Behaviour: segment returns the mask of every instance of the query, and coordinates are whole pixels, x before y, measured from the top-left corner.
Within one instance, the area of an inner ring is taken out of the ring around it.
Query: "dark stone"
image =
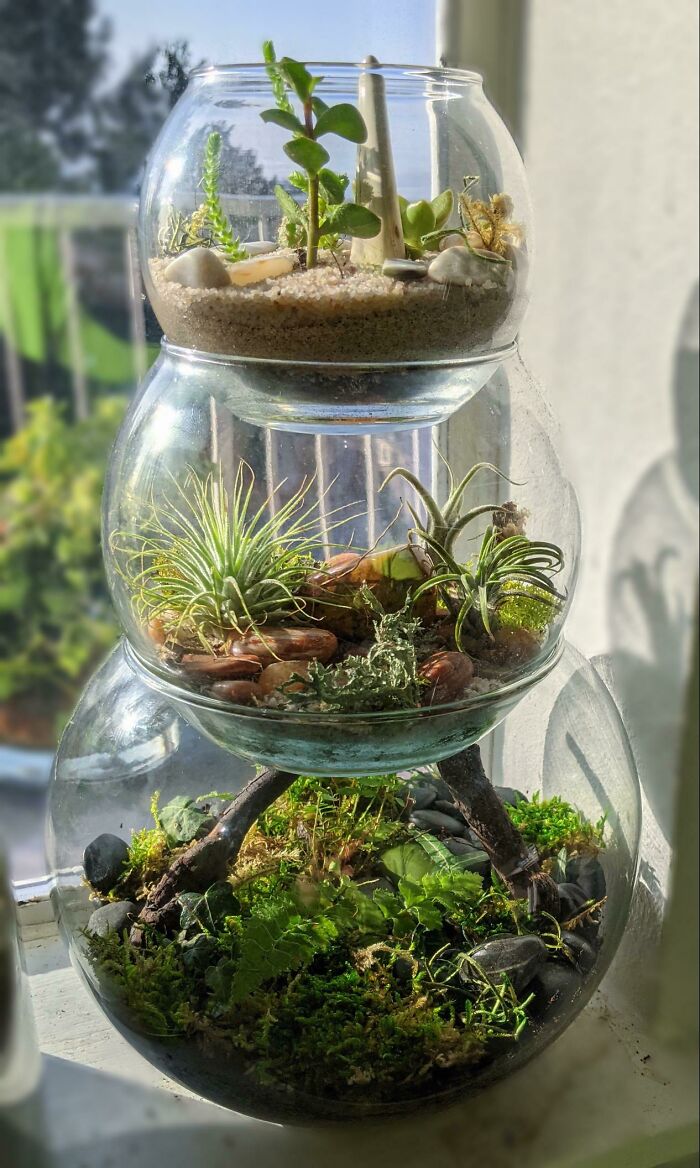
[[[585,892],[586,898],[597,902],[606,896],[606,882],[602,866],[597,858],[589,856],[571,858],[566,867],[566,880],[576,884]]]
[[[517,805],[521,801],[527,801],[527,797],[523,793],[516,789],[503,786],[495,786],[494,790],[503,803],[513,806]]]
[[[462,823],[466,822],[463,814],[457,806],[452,802],[446,800],[438,799],[433,803],[433,809],[452,816],[457,819]]]
[[[475,872],[483,876],[488,875],[491,867],[489,858],[486,852],[466,839],[458,838],[444,840],[446,848],[455,856],[464,861],[464,869]]]
[[[426,785],[427,786],[416,786],[410,788],[410,794],[414,805],[413,810],[423,810],[429,807],[435,802],[436,796],[436,792],[434,788]]]
[[[408,958],[398,956],[391,967],[395,978],[399,981],[404,982],[411,982],[413,975],[413,964]]]
[[[384,260],[382,267],[382,274],[389,277],[402,281],[407,281],[426,278],[428,270],[428,264],[420,260],[416,261],[412,260],[396,258],[389,258]]]
[[[572,965],[550,961],[539,970],[529,986],[530,991],[535,995],[531,1007],[534,1014],[541,1018],[548,1016],[553,1020],[557,1015],[567,1011],[582,986],[582,976]]]
[[[531,980],[548,959],[548,949],[540,937],[534,935],[512,936],[508,935],[484,943],[471,950],[469,955],[491,979],[506,973],[516,992],[520,992],[527,987]],[[462,969],[462,977],[466,980],[471,980],[469,967],[466,963]]]
[[[91,841],[84,850],[83,863],[86,880],[98,891],[109,892],[118,881],[122,868],[128,857],[128,845],[121,838],[109,833],[103,833]]]
[[[452,815],[448,815],[440,811],[433,811],[432,809],[412,812],[408,819],[415,825],[427,829],[446,830],[455,835],[462,835],[465,829],[463,824]]]
[[[120,901],[107,904],[97,909],[91,914],[87,926],[87,931],[99,937],[104,937],[111,932],[116,932],[120,933],[131,924],[138,912],[137,906],[129,901]]]
[[[577,969],[584,974],[590,971],[596,963],[597,955],[594,948],[578,931],[562,930],[561,938],[571,954]]]
[[[559,921],[566,921],[576,916],[589,901],[589,897],[578,884],[567,882],[565,883],[557,884],[560,900],[558,916]]]

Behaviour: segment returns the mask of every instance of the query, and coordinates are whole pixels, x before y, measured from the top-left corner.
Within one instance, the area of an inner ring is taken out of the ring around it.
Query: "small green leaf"
[[[325,167],[319,171],[319,181],[322,193],[328,204],[339,204],[343,202],[346,190],[349,184],[349,179],[347,175],[337,173]],[[290,181],[293,181],[292,176],[290,176]]]
[[[340,103],[325,109],[318,118],[315,129],[315,134],[317,138],[327,133],[334,133],[352,142],[363,143],[367,137],[367,130],[364,120],[358,110],[352,105],[348,103]]]
[[[192,893],[182,893],[177,897],[181,907],[181,929],[196,927],[207,933],[215,933],[225,917],[237,914],[240,910],[240,904],[229,884],[224,881],[211,885],[204,894]]]
[[[168,842],[172,845],[189,843],[207,826],[211,826],[212,818],[210,814],[199,809],[190,798],[182,796],[172,800],[159,811],[159,823],[168,838]]]
[[[288,177],[288,181],[295,187],[305,193],[308,193],[308,176],[300,171],[292,171]]]
[[[378,216],[367,208],[350,202],[328,207],[326,213],[326,223],[335,232],[348,234],[355,237],[364,238],[370,238],[376,236],[381,228],[381,221]]]
[[[302,167],[312,176],[317,175],[320,170],[329,160],[329,153],[318,143],[306,137],[296,138],[285,144],[284,151],[293,162]]]
[[[434,863],[426,853],[417,843],[409,842],[394,847],[383,854],[381,858],[382,865],[388,874],[395,879],[402,879],[406,878],[414,882],[419,882],[423,875],[434,870]]]
[[[454,204],[454,196],[452,190],[448,188],[430,201],[434,216],[435,226],[437,228],[443,227],[452,212]]]
[[[320,98],[315,95],[312,99],[312,107],[314,114],[318,117],[329,108],[327,104]]]
[[[278,63],[279,70],[285,79],[292,87],[302,103],[309,99],[316,81],[302,63],[287,57],[282,57]]]
[[[304,128],[298,117],[294,114],[282,109],[269,109],[264,111],[260,115],[261,119],[267,123],[273,123],[294,133],[304,133]]]
[[[410,229],[409,237],[419,239],[435,229],[435,216],[431,204],[426,200],[420,200],[407,206],[405,212],[406,221]]]
[[[286,217],[294,222],[299,223],[303,221],[303,212],[300,206],[290,194],[282,187],[278,183],[273,190],[283,213]]]

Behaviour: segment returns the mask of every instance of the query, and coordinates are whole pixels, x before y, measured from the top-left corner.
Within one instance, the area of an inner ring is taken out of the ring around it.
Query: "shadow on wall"
[[[672,382],[676,445],[646,470],[626,503],[616,535],[608,600],[611,653],[611,681],[636,755],[640,778],[652,815],[665,841],[671,843],[680,740],[697,593],[698,491],[698,287],[693,288],[680,329]]]

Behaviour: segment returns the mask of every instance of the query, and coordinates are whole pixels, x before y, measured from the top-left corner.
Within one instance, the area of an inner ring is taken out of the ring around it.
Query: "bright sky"
[[[119,74],[137,55],[152,45],[187,39],[194,59],[204,58],[213,63],[259,61],[262,40],[273,39],[279,54],[310,60],[358,61],[370,53],[388,63],[433,64],[435,47],[435,0],[345,0],[339,5],[336,0],[262,0],[258,4],[240,0],[96,0],[97,12],[109,18],[113,27],[113,72]]]

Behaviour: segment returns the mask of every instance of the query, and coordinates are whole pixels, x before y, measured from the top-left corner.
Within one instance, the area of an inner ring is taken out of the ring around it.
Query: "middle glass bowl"
[[[352,771],[435,760],[484,735],[554,663],[577,572],[580,529],[575,495],[560,463],[551,415],[517,358],[503,365],[447,426],[293,435],[239,416],[235,377],[224,363],[215,382],[201,381],[197,364],[168,349],[132,406],[114,450],[106,487],[104,541],[110,586],[135,667],[147,682],[179,704],[184,716],[227,749],[295,770]]]

